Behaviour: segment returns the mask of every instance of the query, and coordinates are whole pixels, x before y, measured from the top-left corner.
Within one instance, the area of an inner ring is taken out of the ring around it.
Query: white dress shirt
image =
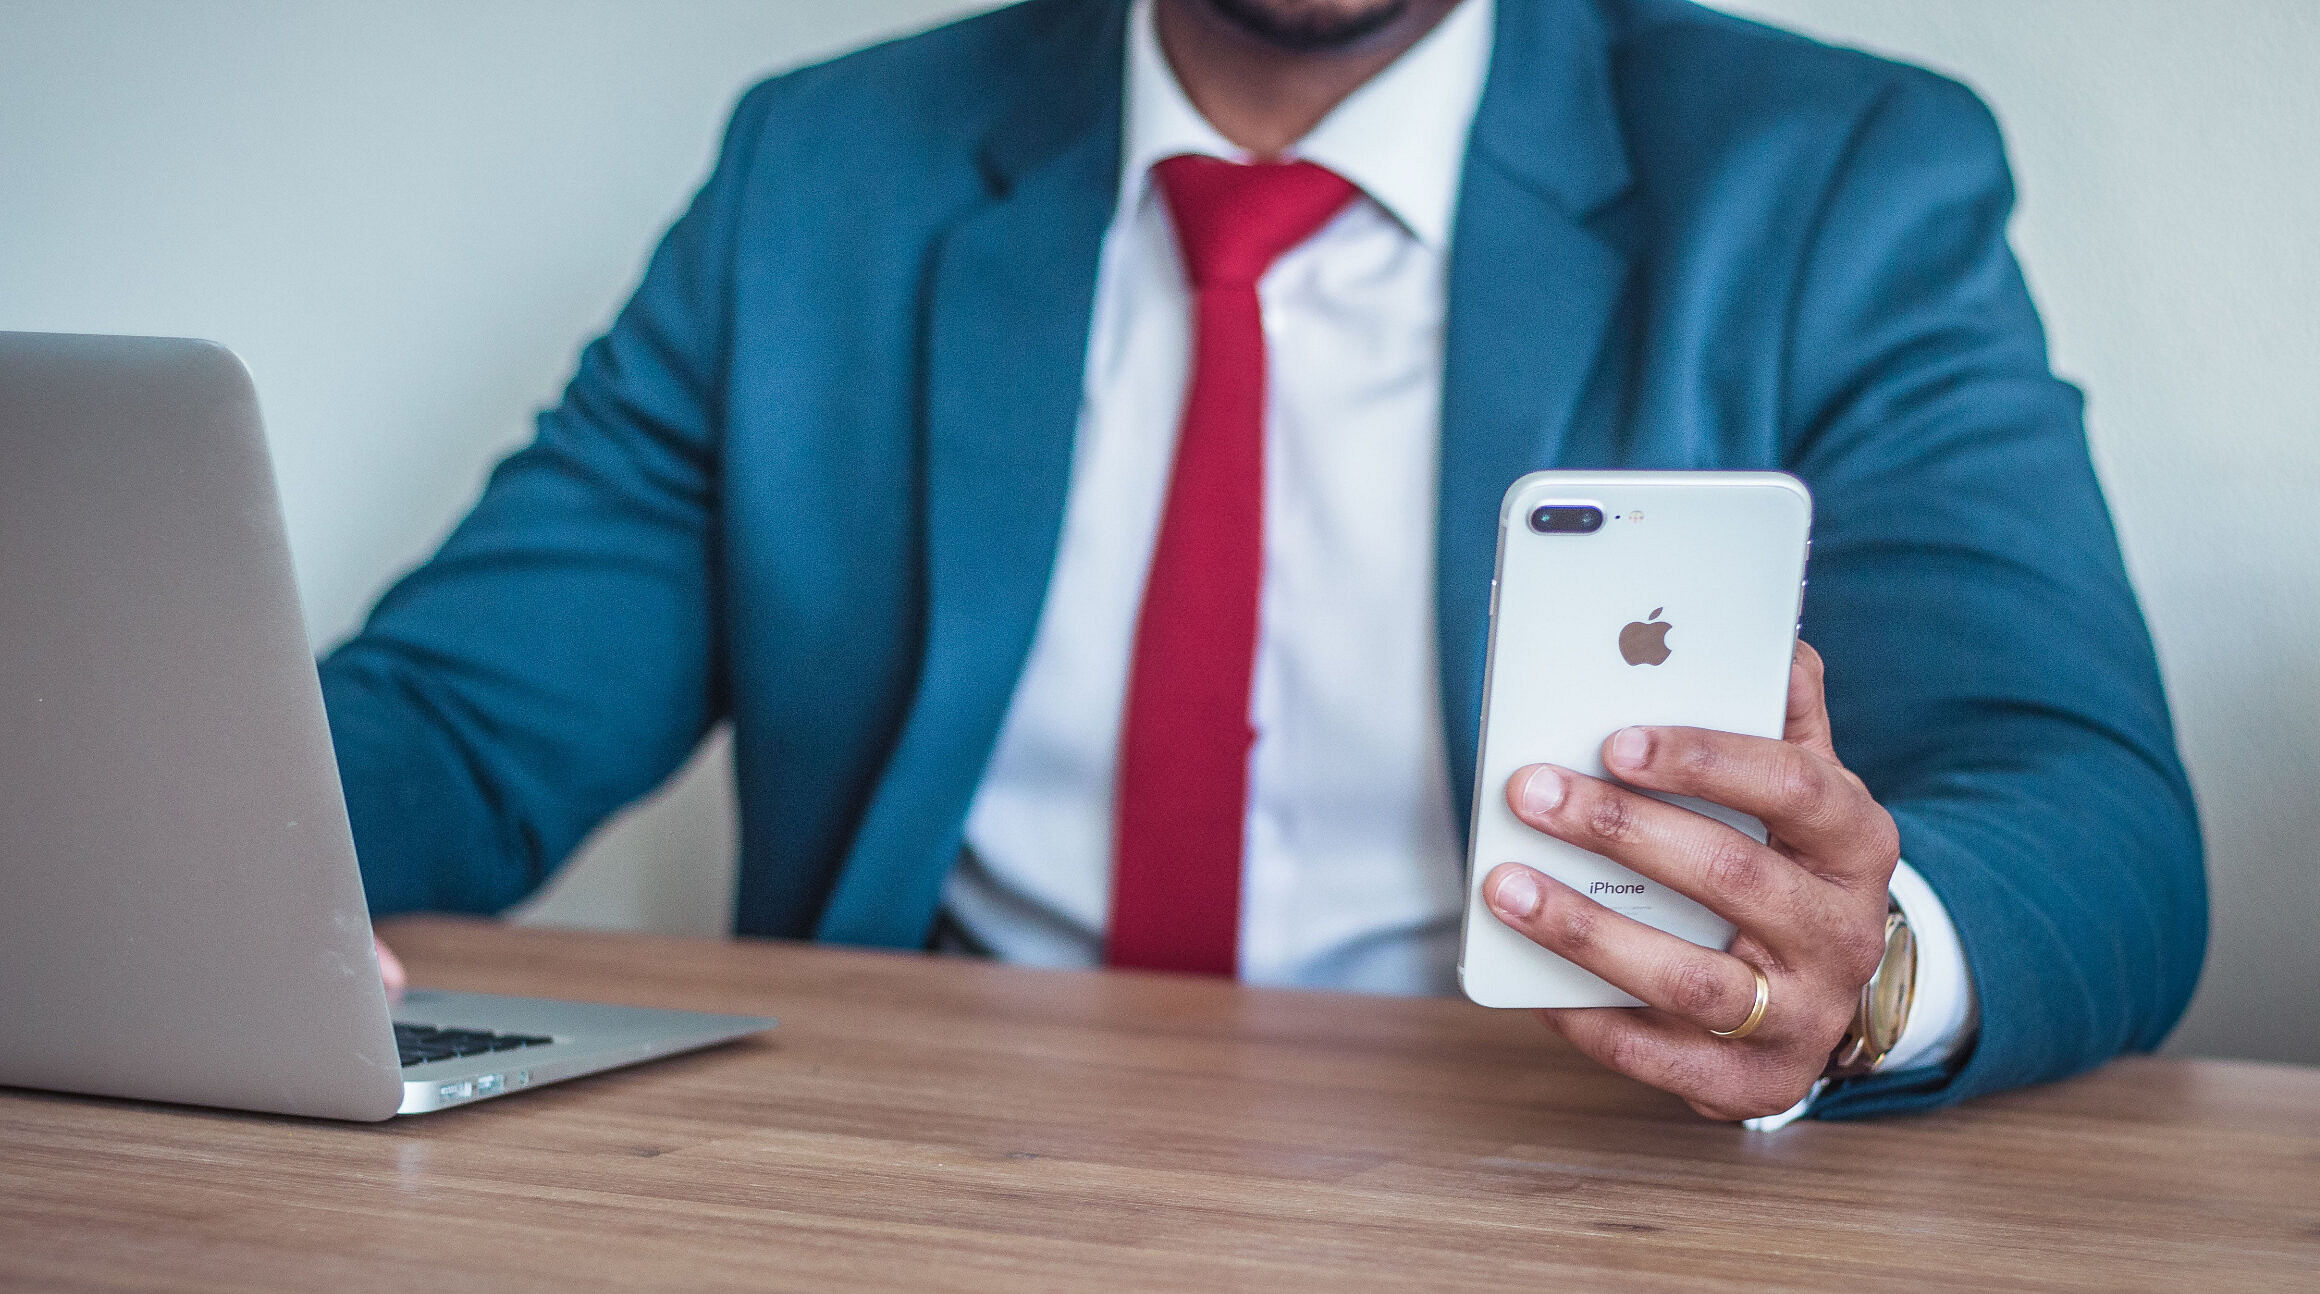
[[[1434,633],[1434,544],[1448,258],[1466,141],[1492,57],[1493,0],[1464,0],[1422,41],[1337,107],[1290,151],[1350,179],[1362,193],[1314,237],[1280,257],[1258,286],[1267,345],[1264,579],[1252,693],[1253,728],[1239,945],[1240,977],[1248,982],[1417,994],[1454,991],[1464,861],[1446,762]],[[1147,0],[1130,14],[1121,181],[1116,212],[1102,249],[1078,430],[1058,557],[1029,659],[966,824],[967,854],[945,888],[946,913],[967,938],[1006,960],[1064,967],[1099,963],[1108,911],[1117,753],[1137,616],[1170,474],[1190,357],[1190,299],[1166,203],[1149,178],[1153,163],[1181,153],[1250,160],[1198,114],[1165,60]],[[1905,866],[1893,885],[1921,943],[1918,1002],[1893,1067],[1946,1056],[1964,1035],[1972,998],[1955,933],[1932,890]]]

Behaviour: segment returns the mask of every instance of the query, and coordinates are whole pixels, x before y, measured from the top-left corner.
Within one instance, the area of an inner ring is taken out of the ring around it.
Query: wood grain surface
[[[783,944],[676,940],[420,920],[384,929],[422,984],[778,1015],[784,1027],[763,1039],[437,1114],[366,1127],[12,1091],[0,1092],[0,1287],[439,1290],[496,1287],[1527,1289],[2013,1288],[2320,1289],[2320,1071],[2290,1066],[2136,1058],[2074,1081],[1931,1115],[1752,1134],[1699,1120],[1672,1099],[1593,1068],[1526,1017],[1461,1003],[1268,990],[1158,975],[1061,972]]]

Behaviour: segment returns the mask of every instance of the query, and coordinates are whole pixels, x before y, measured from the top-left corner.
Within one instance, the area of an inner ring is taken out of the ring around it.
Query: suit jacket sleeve
[[[560,404],[539,417],[535,440],[497,466],[481,499],[433,558],[388,591],[360,633],[321,664],[323,687],[367,891],[373,910],[498,910],[531,892],[601,818],[666,779],[720,716],[716,583],[717,401],[729,310],[729,251],[745,174],[765,110],[763,88],[743,100],[710,180],[656,249],[639,288],[606,335],[587,346]]]
[[[1784,397],[1787,459],[1814,489],[1819,510],[1803,632],[1828,658],[1829,698],[1839,751],[1898,820],[1906,856],[1941,896],[1957,924],[1981,1006],[1979,1039],[1962,1064],[1849,1083],[1821,1111],[1840,1116],[1933,1105],[2068,1074],[2161,1041],[2188,1002],[2205,949],[2206,905],[2199,832],[2150,644],[2088,455],[2078,391],[2050,373],[2041,326],[2005,237],[2013,192],[1996,123],[1969,91],[1932,75],[1903,70],[1859,122],[1823,202],[1796,292]]]

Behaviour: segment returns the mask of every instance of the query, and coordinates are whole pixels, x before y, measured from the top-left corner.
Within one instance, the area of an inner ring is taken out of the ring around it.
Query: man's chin
[[[1198,0],[1228,24],[1262,43],[1290,53],[1338,53],[1353,50],[1406,15],[1411,0]]]

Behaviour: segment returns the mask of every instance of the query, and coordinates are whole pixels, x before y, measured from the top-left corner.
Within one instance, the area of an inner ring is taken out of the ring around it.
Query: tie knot
[[[1158,161],[1153,171],[1169,205],[1189,278],[1196,287],[1253,287],[1277,257],[1313,235],[1358,192],[1351,182],[1319,165],[1307,161],[1238,163],[1206,156],[1182,155]]]

